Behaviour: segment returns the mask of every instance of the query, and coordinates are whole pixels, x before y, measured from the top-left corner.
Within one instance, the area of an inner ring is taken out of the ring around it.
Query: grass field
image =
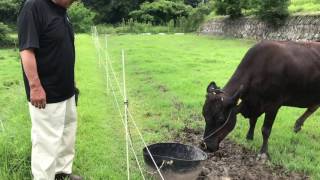
[[[186,127],[197,129],[202,131],[204,123],[201,116],[201,110],[205,95],[205,89],[210,80],[215,80],[222,87],[231,75],[245,53],[254,41],[226,39],[192,35],[177,36],[171,35],[164,36],[158,35],[147,36],[129,35],[122,36],[112,36],[108,38],[108,44],[110,56],[119,79],[121,79],[120,54],[122,49],[126,51],[127,82],[130,112],[132,112],[145,138],[148,143],[174,140],[174,136]],[[76,79],[81,92],[78,110],[79,118],[77,148],[77,154],[74,166],[75,172],[84,176],[88,179],[125,179],[126,171],[124,130],[117,109],[114,104],[112,94],[107,89],[104,69],[99,66],[95,50],[90,35],[80,35],[76,37],[77,47],[77,58]],[[30,179],[30,122],[24,95],[20,63],[15,50],[0,50],[0,119],[4,126],[4,130],[0,127],[0,179]],[[282,108],[277,117],[270,140],[269,149],[272,164],[283,165],[289,169],[309,174],[315,179],[320,179],[320,145],[317,141],[320,137],[319,113],[315,114],[308,120],[300,133],[295,135],[292,131],[293,125],[297,117],[302,113],[304,109],[290,108]],[[249,122],[239,115],[238,122],[235,129],[229,137],[246,146],[256,151],[260,148],[262,140],[260,130],[262,118],[258,121],[254,142],[246,142],[245,137]],[[142,144],[132,126],[131,129],[135,148],[141,160],[141,154]],[[138,170],[131,159],[132,171],[132,179],[140,179]],[[118,94],[118,99],[123,101]],[[101,38],[101,43],[105,42]]]
[[[317,0],[291,0],[291,2],[289,6],[289,11],[292,13],[312,14],[317,13],[317,14],[320,13],[320,2]]]
[[[132,97],[136,97],[136,92],[142,92],[144,99],[140,104],[148,104],[143,109],[147,108],[155,114],[160,113],[162,116],[155,120],[162,119],[156,126],[166,127],[173,130],[177,127],[188,126],[199,127],[199,123],[193,124],[194,120],[202,120],[201,115],[201,109],[204,98],[206,85],[213,79],[222,87],[231,75],[247,50],[254,42],[250,41],[223,39],[209,37],[187,36],[142,36],[138,36],[116,36],[110,38],[110,46],[115,57],[122,47],[128,50],[128,65],[129,77],[135,78],[128,83],[131,89]],[[320,137],[319,130],[320,126],[319,119],[319,113],[315,113],[306,123],[302,131],[298,134],[293,133],[292,130],[295,120],[303,113],[304,109],[292,108],[283,107],[280,111],[276,120],[270,140],[269,151],[271,155],[273,164],[283,165],[289,169],[310,174],[316,179],[320,178],[320,168],[319,163],[320,147],[316,140]],[[248,127],[248,121],[240,116],[239,117],[238,123],[231,137],[238,142],[256,151],[258,151],[262,143],[261,130],[263,116],[259,119],[255,132],[256,136],[254,141],[250,143],[246,142],[245,137]],[[177,111],[175,107],[178,102],[182,108]],[[163,93],[159,87],[166,87],[167,92]],[[142,87],[139,81],[144,81],[147,83]],[[169,118],[177,112],[178,116],[175,118]],[[181,121],[185,122],[180,126]],[[150,97],[150,93],[155,93]],[[163,127],[160,131],[165,131]]]
[[[290,0],[288,8],[290,15],[319,15],[320,13],[320,1],[318,0]],[[213,11],[206,17],[206,21],[211,20],[217,18],[223,17],[224,16],[219,16]],[[254,11],[250,10],[248,10],[243,12],[245,16],[249,16],[254,14]]]

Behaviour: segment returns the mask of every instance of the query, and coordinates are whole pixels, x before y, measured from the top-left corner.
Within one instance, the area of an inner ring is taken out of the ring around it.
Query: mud
[[[202,165],[202,171],[198,176],[197,180],[258,180],[262,179],[273,180],[302,180],[309,179],[308,176],[300,173],[290,172],[283,167],[279,166],[271,166],[267,163],[256,160],[256,153],[245,148],[239,145],[228,139],[226,139],[222,142],[221,142],[219,151],[212,153],[208,153],[208,160],[204,161]],[[186,128],[183,133],[178,135],[180,136],[176,138],[177,142],[198,146],[202,136],[201,132]]]

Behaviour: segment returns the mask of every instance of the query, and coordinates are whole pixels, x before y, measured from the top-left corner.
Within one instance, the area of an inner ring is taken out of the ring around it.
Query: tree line
[[[91,24],[119,24],[127,21],[134,22],[165,26],[169,24],[172,26],[179,26],[188,31],[195,31],[209,13],[213,13],[216,15],[228,15],[232,18],[237,18],[246,15],[255,15],[261,19],[275,25],[280,24],[289,14],[288,12],[289,0],[81,0],[75,2],[69,10],[70,19],[71,19],[77,32],[84,32],[90,29]],[[3,45],[7,38],[4,34],[10,31],[10,24],[14,30],[19,10],[25,0],[0,0],[0,43]]]
[[[261,19],[275,25],[279,24],[289,15],[288,8],[290,0],[83,0],[84,5],[90,8],[97,12],[95,19],[95,23],[110,23],[112,24],[121,22],[123,19],[127,20],[131,18],[140,22],[150,22],[156,25],[165,24],[173,20],[175,22],[182,17],[187,18],[194,15],[194,11],[201,9],[204,14],[207,14],[213,11],[217,15],[230,15],[231,18],[237,18],[247,14],[251,15],[255,15]],[[205,8],[209,8],[209,10],[202,10]]]

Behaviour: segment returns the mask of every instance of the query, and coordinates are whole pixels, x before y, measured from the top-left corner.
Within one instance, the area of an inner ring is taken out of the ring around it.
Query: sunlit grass
[[[320,12],[320,2],[317,0],[291,0],[291,2],[289,6],[289,11],[292,13],[312,14],[315,14],[316,12]]]
[[[125,50],[126,58],[127,88],[129,100],[129,107],[147,143],[174,141],[175,135],[179,135],[183,128],[190,127],[202,132],[204,123],[201,114],[201,110],[205,95],[206,86],[210,81],[215,80],[219,86],[223,86],[231,75],[246,52],[255,43],[251,41],[191,35],[178,36],[174,35],[153,35],[149,36],[129,35],[108,37],[110,57],[118,78],[121,84],[121,49]],[[124,130],[117,108],[114,104],[112,94],[107,89],[104,69],[100,67],[95,49],[90,35],[78,35],[76,39],[77,55],[76,80],[81,92],[78,110],[79,117],[76,156],[74,167],[75,173],[83,175],[87,179],[126,179],[125,145]],[[0,50],[0,118],[4,124],[5,132],[0,128],[0,179],[30,179],[30,123],[23,86],[20,63],[16,51],[8,50]],[[270,153],[273,163],[283,165],[289,169],[309,174],[319,180],[320,145],[317,141],[320,136],[319,112],[315,114],[308,120],[300,133],[296,134],[292,132],[294,121],[303,113],[303,109],[291,108],[282,108],[277,117],[270,139]],[[255,139],[252,143],[244,140],[248,127],[248,121],[240,116],[237,125],[230,137],[234,140],[254,150],[259,150],[262,141],[260,129],[263,117],[258,120]],[[135,149],[141,161],[143,145],[131,123],[130,127]],[[142,179],[131,155],[132,179]],[[117,95],[122,112],[123,101],[121,96]],[[104,43],[103,35],[100,42]],[[117,87],[113,82],[113,87]]]
[[[119,55],[122,48],[126,50],[127,54],[127,64],[129,80],[130,94],[131,100],[137,104],[139,114],[143,114],[150,111],[155,116],[150,118],[142,118],[144,127],[150,126],[158,130],[151,132],[154,136],[157,133],[165,134],[169,132],[174,132],[186,126],[203,130],[203,124],[201,114],[201,110],[207,84],[212,80],[216,81],[219,86],[223,86],[227,81],[241,60],[245,53],[255,42],[251,41],[227,39],[189,35],[183,36],[115,36],[109,38],[110,42],[111,53],[115,59],[120,59]],[[269,148],[272,163],[285,166],[290,170],[302,172],[309,174],[316,179],[320,178],[319,156],[320,150],[320,145],[316,141],[320,135],[318,130],[320,129],[319,117],[319,113],[315,113],[305,124],[302,131],[297,134],[293,133],[293,126],[295,121],[304,111],[304,109],[283,107],[280,111],[278,115],[271,135]],[[261,147],[262,140],[261,133],[261,128],[263,120],[263,115],[259,120],[255,131],[256,136],[253,142],[248,142],[244,139],[248,129],[248,120],[240,116],[236,127],[230,137],[240,143],[256,151]],[[165,92],[159,86],[166,87],[167,91]]]

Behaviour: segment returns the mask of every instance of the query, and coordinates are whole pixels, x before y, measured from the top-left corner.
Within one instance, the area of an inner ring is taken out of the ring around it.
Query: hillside
[[[290,3],[289,9],[290,13],[295,14],[316,14],[314,13],[320,14],[320,4],[319,0],[291,0],[291,5]]]

